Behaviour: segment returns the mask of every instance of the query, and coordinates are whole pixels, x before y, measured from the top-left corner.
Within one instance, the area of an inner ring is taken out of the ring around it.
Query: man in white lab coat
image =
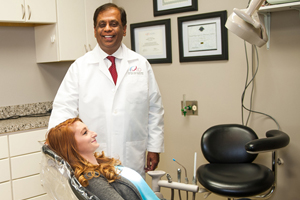
[[[164,151],[164,141],[163,131],[164,123],[163,119],[164,111],[162,104],[161,96],[151,66],[145,58],[138,54],[128,49],[121,41],[126,34],[126,15],[125,11],[114,4],[109,3],[99,7],[95,12],[94,19],[94,33],[97,40],[98,44],[94,49],[78,59],[71,65],[58,91],[53,104],[53,109],[49,123],[49,128],[53,127],[66,119],[75,117],[78,115],[89,128],[98,134],[97,140],[100,145],[98,151],[103,151],[109,156],[120,158],[123,165],[131,168],[144,175],[145,171],[153,170],[157,167],[159,160],[159,153]],[[115,84],[108,68],[113,64],[106,57],[110,55],[114,56],[117,73],[117,79]],[[145,156],[147,150],[147,163],[145,167]]]

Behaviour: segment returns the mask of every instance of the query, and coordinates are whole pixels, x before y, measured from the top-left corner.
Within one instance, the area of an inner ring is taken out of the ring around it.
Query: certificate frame
[[[214,12],[190,16],[180,17],[178,19],[178,27],[180,62],[208,61],[221,60],[228,60],[228,31],[225,24],[227,17],[227,11],[226,10],[222,11]]]
[[[158,16],[171,14],[184,12],[193,11],[197,11],[198,9],[198,0],[153,0],[153,6],[154,16]]]
[[[171,39],[171,26],[170,19],[165,19],[163,20],[159,20],[130,24],[131,44],[131,49],[145,57],[151,64],[164,63],[172,63]]]

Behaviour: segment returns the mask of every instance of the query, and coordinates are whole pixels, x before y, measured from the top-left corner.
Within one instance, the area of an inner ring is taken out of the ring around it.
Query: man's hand
[[[147,167],[145,169],[146,172],[155,170],[157,168],[159,161],[159,153],[149,152],[148,151],[147,158]]]

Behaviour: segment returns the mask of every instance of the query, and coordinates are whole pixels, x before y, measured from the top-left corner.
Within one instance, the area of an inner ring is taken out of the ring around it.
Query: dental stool
[[[259,139],[255,132],[251,128],[236,124],[226,124],[214,126],[205,131],[201,139],[201,147],[203,155],[209,163],[201,166],[197,169],[197,178],[200,184],[207,190],[208,194],[212,193],[231,199],[250,199],[269,198],[275,189],[276,183],[276,174],[277,162],[276,151],[288,145],[290,140],[289,136],[284,132],[277,130],[271,130],[266,132],[266,138]],[[265,166],[264,165],[252,163],[257,156],[257,154],[263,152],[272,152],[272,170]]]
[[[101,200],[97,197],[83,187],[75,177],[74,172],[69,164],[63,159],[59,156],[46,145],[42,145],[42,151],[43,155],[41,165],[41,182],[48,195],[53,199],[58,200]]]

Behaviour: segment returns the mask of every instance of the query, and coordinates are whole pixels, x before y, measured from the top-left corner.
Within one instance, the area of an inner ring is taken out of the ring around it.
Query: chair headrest
[[[73,170],[69,164],[68,162],[67,162],[54,151],[47,145],[45,143],[42,147],[42,152],[47,155],[49,156],[55,161],[59,164],[65,164],[68,170],[73,174],[74,174]]]
[[[93,194],[81,185],[75,176],[73,170],[67,161],[66,161],[48,146],[45,143],[42,147],[42,152],[46,155],[44,159],[46,159],[45,163],[42,162],[41,180],[46,190],[49,195],[59,195],[57,196],[63,195],[62,199],[73,199],[72,196],[76,196],[77,199],[82,200],[99,200],[99,198]],[[58,184],[63,188],[58,189]],[[53,171],[57,171],[54,174]],[[66,187],[67,184],[70,187]],[[70,190],[70,193],[66,190]],[[54,194],[58,192],[60,194]]]

